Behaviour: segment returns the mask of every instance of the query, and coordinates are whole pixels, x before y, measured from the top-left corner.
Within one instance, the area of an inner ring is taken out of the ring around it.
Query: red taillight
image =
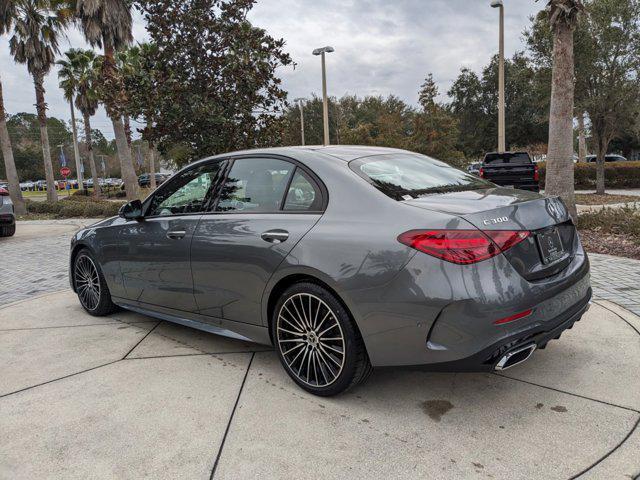
[[[497,325],[505,324],[528,316],[534,311],[532,309],[528,309],[528,310],[518,313],[508,317],[495,321],[494,324]]]
[[[511,248],[525,239],[529,236],[529,231],[487,231],[483,232],[479,230],[414,230],[403,233],[398,237],[398,241],[414,249],[456,264],[473,264],[493,257]]]
[[[9,193],[5,188],[1,187],[0,188],[0,196],[9,196]]]
[[[479,176],[480,178],[484,178],[485,174],[484,170],[485,169],[481,168],[479,170]]]
[[[535,165],[534,166],[534,181],[539,182],[539,168],[537,164]]]

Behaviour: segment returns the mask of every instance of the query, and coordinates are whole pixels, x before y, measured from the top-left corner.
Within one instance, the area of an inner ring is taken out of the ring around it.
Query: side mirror
[[[139,200],[134,200],[127,203],[120,208],[118,215],[123,218],[129,220],[137,220],[143,218],[142,211],[142,202]]]

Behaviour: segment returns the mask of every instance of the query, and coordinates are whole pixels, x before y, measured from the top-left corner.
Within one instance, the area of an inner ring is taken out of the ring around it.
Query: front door
[[[194,282],[194,291],[199,313],[212,317],[261,325],[261,300],[266,284],[280,264],[297,243],[313,226],[320,219],[324,207],[323,196],[318,184],[304,168],[279,158],[241,158],[234,160],[226,180],[220,190],[220,197],[212,212],[203,215],[195,232],[192,243],[192,267]]]
[[[120,240],[122,244],[121,272],[127,298],[145,304],[178,310],[193,312],[196,308],[193,292],[193,280],[190,264],[190,251],[192,240],[202,214],[205,210],[218,175],[221,170],[221,162],[215,162],[200,165],[194,168],[182,172],[158,189],[151,199],[145,202],[145,215],[143,221],[131,221],[122,227]]]

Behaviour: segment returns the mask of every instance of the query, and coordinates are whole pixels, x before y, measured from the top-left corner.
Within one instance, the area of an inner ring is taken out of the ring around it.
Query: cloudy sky
[[[464,66],[478,71],[498,49],[498,12],[490,7],[488,0],[259,0],[249,16],[254,24],[264,28],[273,36],[286,39],[286,48],[297,64],[296,68],[282,69],[279,73],[291,99],[321,91],[320,61],[310,53],[316,47],[331,45],[337,50],[327,58],[329,94],[335,96],[346,94],[395,94],[411,104],[417,103],[417,91],[427,73],[432,72],[443,94]],[[35,113],[35,96],[32,83],[24,66],[15,64],[10,56],[6,37],[0,37],[0,73],[3,84],[5,105],[9,113],[26,111]],[[541,9],[544,3],[531,0],[505,0],[507,56],[523,48],[522,33],[529,23],[529,17]],[[69,109],[57,84],[57,73],[53,70],[46,82],[49,115],[69,120]],[[61,44],[62,52],[70,47],[86,47],[79,32],[72,30]],[[113,138],[110,123],[102,109],[93,121],[108,138]],[[143,19],[136,15],[134,29],[135,40],[146,39]]]

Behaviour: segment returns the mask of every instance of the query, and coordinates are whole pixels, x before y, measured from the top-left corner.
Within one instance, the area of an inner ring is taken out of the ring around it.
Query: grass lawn
[[[604,194],[606,195],[586,194],[576,194],[576,203],[579,205],[605,205],[634,202],[640,202],[640,196],[628,195]]]

